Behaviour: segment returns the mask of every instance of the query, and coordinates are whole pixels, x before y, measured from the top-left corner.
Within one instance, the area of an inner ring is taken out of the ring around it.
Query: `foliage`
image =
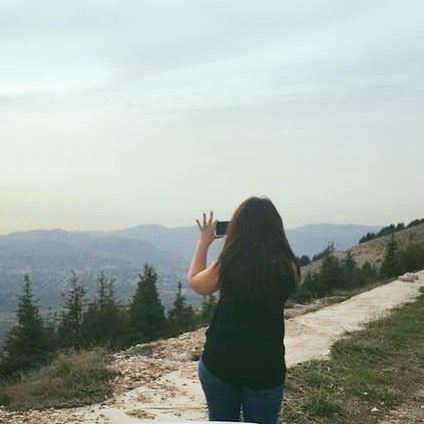
[[[170,336],[176,336],[180,334],[185,332],[194,330],[196,326],[195,314],[193,309],[191,305],[187,305],[185,296],[182,295],[182,284],[179,280],[177,288],[177,293],[173,304],[173,308],[170,310],[168,315],[169,331]]]
[[[308,255],[303,255],[300,257],[296,257],[297,262],[300,267],[303,266],[308,265],[311,261],[311,260]]]
[[[83,324],[83,314],[86,301],[86,289],[80,284],[79,279],[76,273],[72,271],[72,277],[70,281],[70,289],[65,298],[58,330],[58,342],[61,347],[78,349],[84,347]]]
[[[137,343],[146,342],[162,338],[167,335],[167,322],[163,306],[160,300],[156,285],[157,279],[157,274],[153,267],[146,263],[144,266],[144,273],[139,275],[139,280],[135,294],[129,306],[129,343]]]
[[[123,307],[116,298],[114,288],[114,279],[108,280],[102,272],[98,279],[98,285],[95,299],[89,303],[88,308],[83,317],[82,331],[84,340],[86,345],[118,347],[123,345],[123,336],[126,326],[126,318],[125,311]]]
[[[44,364],[50,357],[53,345],[42,319],[37,302],[34,298],[31,281],[29,276],[25,274],[23,292],[19,299],[17,314],[17,324],[8,332],[1,357],[0,366],[0,375],[7,376],[11,376],[34,367]]]
[[[398,249],[398,245],[395,239],[393,234],[392,234],[389,241],[386,246],[385,253],[381,267],[380,273],[382,278],[388,278],[396,276],[401,272],[400,265],[400,261]]]
[[[109,359],[105,350],[98,349],[87,351],[82,350],[77,352],[61,353],[56,355],[51,364],[25,374],[20,381],[0,386],[0,397],[8,409],[27,409],[32,408],[37,409],[67,407],[73,407],[102,401],[112,393],[111,380],[116,373],[108,368]]]
[[[407,225],[401,222],[396,225],[392,224],[384,227],[377,233],[372,232],[368,232],[365,236],[361,237],[359,241],[360,244],[377,238],[393,234],[406,228],[410,228],[417,225],[424,223],[424,218],[422,219],[416,219],[412,221]]]
[[[333,242],[329,242],[326,248],[321,252],[315,255],[314,256],[313,254],[312,261],[316,261],[325,257],[334,252],[335,249],[334,244]]]
[[[323,259],[320,271],[315,273],[308,272],[305,276],[303,283],[297,288],[296,292],[292,295],[292,299],[298,302],[308,302],[315,299],[330,295],[336,290],[351,290],[362,286],[377,279],[377,271],[375,266],[367,262],[361,267],[358,266],[352,255],[348,252],[345,258],[341,260],[336,257],[331,249],[328,249]]]
[[[198,323],[199,326],[203,326],[207,325],[211,322],[212,318],[217,302],[216,298],[214,294],[203,295],[203,301],[201,306],[197,317]]]

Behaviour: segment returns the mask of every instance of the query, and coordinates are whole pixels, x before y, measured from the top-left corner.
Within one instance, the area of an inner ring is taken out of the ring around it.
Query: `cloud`
[[[296,206],[292,213],[298,223],[315,221],[315,211],[322,211],[322,220],[339,219],[350,208],[358,213],[364,194],[383,205],[390,197],[386,185],[396,181],[392,170],[400,159],[415,165],[404,167],[396,178],[412,190],[419,185],[407,183],[417,174],[423,136],[420,111],[424,106],[424,30],[421,22],[424,4],[417,0],[299,0],[295,2],[244,0],[101,0],[62,2],[47,1],[3,0],[0,18],[0,95],[2,147],[0,165],[3,199],[11,215],[16,212],[16,192],[24,199],[37,199],[38,216],[67,213],[68,217],[92,213],[91,222],[95,222],[105,199],[110,199],[110,187],[114,187],[114,204],[122,205],[122,218],[104,212],[104,221],[135,220],[137,208],[147,208],[145,198],[150,198],[148,220],[168,219],[169,203],[180,204],[178,223],[183,223],[189,208],[200,202],[228,203],[249,191],[269,192],[282,202],[289,198]],[[369,210],[355,221],[384,223],[391,210],[383,217],[381,210],[371,217]],[[418,201],[403,204],[403,209],[417,210]],[[332,185],[326,197],[315,189]],[[387,153],[383,162],[375,162],[383,148]],[[214,177],[203,181],[205,169]],[[77,200],[83,187],[85,199]],[[379,181],[368,184],[377,174]],[[72,202],[67,201],[69,192],[73,194]]]

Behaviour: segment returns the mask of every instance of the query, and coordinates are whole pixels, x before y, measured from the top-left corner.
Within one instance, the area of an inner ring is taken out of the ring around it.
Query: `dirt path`
[[[206,406],[203,393],[197,379],[197,360],[193,360],[200,352],[204,342],[204,328],[177,338],[151,343],[146,355],[134,355],[137,349],[142,350],[143,344],[117,355],[115,367],[122,372],[116,382],[117,396],[101,404],[61,412],[68,415],[67,419],[60,422],[74,423],[78,422],[119,424],[137,422],[141,419],[150,419],[207,420]],[[327,357],[332,344],[346,332],[360,329],[363,324],[385,314],[396,306],[415,299],[419,293],[419,288],[424,286],[424,270],[418,273],[420,279],[414,282],[405,282],[397,280],[352,297],[342,302],[286,320],[286,331],[285,340],[287,365],[292,366],[303,361]],[[57,422],[44,420],[39,422]]]

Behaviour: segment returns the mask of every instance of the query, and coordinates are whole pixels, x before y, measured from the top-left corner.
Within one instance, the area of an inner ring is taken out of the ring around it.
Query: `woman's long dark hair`
[[[300,269],[292,250],[286,237],[282,220],[276,208],[269,198],[264,197],[250,197],[241,204],[234,213],[228,225],[226,239],[217,261],[221,263],[220,272],[220,296],[224,298],[228,297],[235,298],[243,303],[252,303],[257,304],[263,301],[277,304],[285,301],[290,294],[294,291],[301,278]]]

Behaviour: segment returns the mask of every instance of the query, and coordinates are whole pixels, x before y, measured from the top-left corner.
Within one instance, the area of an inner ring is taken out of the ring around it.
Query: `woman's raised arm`
[[[198,225],[200,230],[200,237],[196,245],[192,261],[187,276],[187,280],[191,288],[197,293],[203,295],[213,293],[219,289],[219,271],[220,265],[218,261],[214,261],[208,268],[206,265],[208,248],[215,238],[215,227],[217,221],[213,221],[213,213],[211,210],[209,221],[206,220],[206,214],[203,212],[203,225],[196,219]]]

